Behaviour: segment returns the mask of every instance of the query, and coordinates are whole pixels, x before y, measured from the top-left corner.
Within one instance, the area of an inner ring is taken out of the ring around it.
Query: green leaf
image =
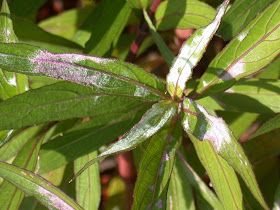
[[[3,0],[2,3],[0,15],[0,42],[9,43],[13,43],[18,41],[13,29],[13,23],[10,17],[10,12],[7,0]]]
[[[72,40],[75,34],[78,30],[78,27],[81,26],[92,10],[92,7],[87,6],[89,7],[85,7],[74,9],[68,10],[57,15],[49,18],[45,19],[39,23],[39,26],[48,32],[59,36],[67,39]]]
[[[9,72],[4,72],[0,70],[0,99],[6,99],[13,96],[28,90],[28,79],[26,76]],[[3,0],[0,15],[0,42],[9,43],[14,43],[18,41],[18,40],[14,32],[12,18],[11,20],[9,7],[6,0]]]
[[[260,12],[264,10],[269,4],[273,2],[273,0],[236,0],[232,5],[229,10],[224,17],[219,30],[218,29],[218,34],[222,36],[224,40],[228,40],[230,39],[239,33],[243,28],[247,26],[249,22],[255,18],[258,14]]]
[[[155,15],[156,25],[158,30],[167,30],[175,28],[198,28],[203,27],[207,25],[214,19],[215,15],[215,11],[212,7],[205,3],[200,1],[194,0],[169,0],[167,1],[163,1],[159,6],[157,10]]]
[[[14,30],[18,38],[21,43],[25,43],[42,47],[53,52],[65,53],[66,52],[81,52],[82,50],[81,46],[75,43],[65,39],[59,36],[54,35],[47,32],[42,29],[35,24],[28,20],[14,16],[10,17],[12,18],[14,26]]]
[[[44,138],[41,136],[37,136],[27,142],[22,149],[21,149],[13,162],[14,165],[28,170],[33,171],[35,170],[38,158],[38,156],[41,144]],[[5,181],[1,184],[0,189],[0,209],[6,209],[13,210],[13,209],[17,210],[22,201],[24,197],[24,195],[22,191],[17,188],[13,185],[6,181]]]
[[[134,113],[126,116],[122,113],[118,115],[109,113],[107,114],[113,118],[107,117],[106,118],[106,114],[101,115],[98,117],[93,119],[93,122],[79,127],[72,131],[54,139],[48,142],[43,145],[40,154],[40,173],[42,174],[58,168],[72,161],[93,151],[98,150],[102,146],[108,143],[113,141],[128,130],[130,128],[138,121],[140,117]],[[99,122],[103,120],[101,118],[105,118],[109,121],[100,125]]]
[[[220,52],[210,64],[200,81],[197,92],[199,94],[205,94],[211,92],[220,92],[232,86],[236,80],[256,73],[272,61],[276,57],[277,57],[280,51],[280,38],[279,40],[280,32],[280,2],[278,0],[272,4],[255,19],[234,39]]]
[[[229,166],[225,160],[218,155],[212,145],[207,141],[200,141],[193,136],[189,135],[195,147],[198,156],[202,164],[206,170],[211,182],[211,187],[212,185],[221,202],[225,210],[226,209],[242,209],[242,194],[238,180],[238,179],[233,169]]]
[[[77,176],[76,183],[76,199],[78,203],[79,204],[86,210],[98,210],[99,205],[100,201],[101,191],[99,172],[99,168],[98,164],[95,164],[86,169],[85,173],[78,177]],[[75,173],[85,164],[92,159],[97,157],[97,152],[93,152],[76,159],[74,163],[74,168]]]
[[[27,0],[23,1],[19,0],[11,0],[10,3],[12,14],[14,14],[18,16],[32,18],[32,19],[36,17],[35,16],[37,12],[38,9],[44,4],[46,0]]]
[[[25,144],[35,138],[36,134],[37,136],[41,129],[41,127],[30,127],[32,128],[28,128],[21,130],[12,132],[11,135],[8,136],[0,147],[0,160],[2,161],[6,161],[10,159],[16,155],[23,147]]]
[[[277,189],[275,193],[275,199],[274,203],[273,210],[278,210],[280,207],[280,184],[279,182]]]
[[[142,143],[146,140],[152,136],[164,126],[176,113],[177,109],[176,104],[170,101],[162,101],[156,104],[155,104],[145,113],[140,121],[128,132],[118,141],[110,146],[96,158],[86,164],[75,176],[79,176],[86,168],[93,164],[98,160],[114,154],[134,149],[136,146]]]
[[[269,64],[269,65],[265,67],[261,73],[257,76],[258,78],[267,79],[279,79],[280,77],[280,71],[278,71],[280,64],[280,57],[278,57],[273,61]]]
[[[114,44],[118,41],[119,37],[127,23],[129,17],[131,12],[131,9],[126,1],[127,0],[113,0],[115,1],[107,0],[103,0],[99,6],[97,6],[93,12],[97,13],[94,24],[91,20],[91,37],[87,42],[85,51],[90,54],[101,56],[105,54],[111,47]]]
[[[167,210],[180,210],[184,209],[189,210],[195,210],[195,202],[193,194],[191,185],[188,180],[185,180],[185,176],[184,169],[180,164],[178,159],[176,159],[175,162],[170,179],[167,198]]]
[[[280,127],[280,114],[277,114],[277,115],[264,123],[254,134],[251,138],[255,138],[256,137],[272,131],[272,130],[279,129]]]
[[[177,152],[177,157],[180,158],[176,161],[176,165],[181,175],[181,180],[183,177],[187,179],[189,183],[195,190],[195,191],[199,193],[204,200],[208,202],[213,208],[214,209],[218,210],[219,209],[223,209],[223,207],[221,203],[216,196],[208,187],[199,176],[192,168],[185,159],[182,153],[181,152]],[[185,179],[184,182],[188,182]],[[177,209],[181,209],[183,208],[179,208]]]
[[[157,89],[164,90],[164,84],[154,76],[131,64],[111,59],[106,59],[83,55],[73,54],[55,54],[30,45],[20,44],[0,44],[0,67],[5,70],[17,72],[31,75],[44,76],[48,76],[53,78],[66,80],[87,86],[92,86],[107,93],[130,95],[132,94],[138,97],[144,96],[150,98],[159,99],[158,95],[164,98],[164,94]]]
[[[55,84],[29,91],[21,95],[12,98],[0,103],[0,117],[1,115],[0,129],[19,128],[36,124],[44,123],[44,122],[91,116],[97,117],[105,114],[126,112],[135,107],[140,106],[151,106],[153,102],[148,100],[143,100],[137,97],[131,97],[123,95],[113,95],[100,92],[95,89],[65,82],[60,82]],[[17,109],[17,113],[13,111]]]
[[[157,33],[156,29],[153,24],[148,14],[145,10],[143,10],[145,19],[150,29],[151,34],[153,38],[153,39],[158,47],[158,48],[168,65],[172,65],[172,62],[174,58],[174,56],[172,52],[165,43],[162,37]]]
[[[207,26],[207,27],[199,29],[186,41],[182,47],[180,52],[171,68],[169,73],[167,76],[167,90],[174,99],[174,97],[181,98],[184,90],[186,86],[185,83],[191,78],[192,70],[197,64],[203,55],[205,51],[208,44],[214,35],[219,26],[219,25],[229,3],[229,1],[225,0],[223,4],[219,8],[216,16],[212,23]]]
[[[126,0],[131,8],[141,9],[145,9],[146,8],[151,4],[151,0]]]
[[[254,196],[264,208],[267,208],[266,204],[259,189],[255,176],[249,161],[246,156],[242,148],[237,141],[227,126],[223,119],[217,117],[213,114],[208,113],[205,108],[195,102],[191,100],[186,98],[184,101],[183,108],[185,113],[184,117],[183,124],[185,130],[189,135],[194,137],[199,140],[211,143],[211,149],[221,156],[229,165],[235,169],[242,178]]]
[[[240,80],[233,86],[224,92],[222,93],[212,94],[208,97],[203,98],[197,101],[201,104],[211,109],[218,110],[223,110],[239,112],[264,113],[276,113],[280,112],[280,97],[279,93],[280,89],[280,84],[279,80],[257,79],[251,79],[249,80]]]
[[[38,199],[42,204],[51,209],[66,210],[81,210],[83,209],[70,198],[65,194],[57,188],[39,176],[29,171],[20,168],[13,165],[2,162],[0,162],[0,177],[8,181],[16,186],[20,189],[27,194],[31,195]]]
[[[176,150],[181,139],[181,129],[176,121],[168,127],[163,129],[151,138],[148,145],[143,154],[138,171],[138,176],[135,187],[134,194],[134,201],[132,209],[134,210],[151,209],[165,209],[167,204],[167,192],[170,178],[175,160],[175,156]]]

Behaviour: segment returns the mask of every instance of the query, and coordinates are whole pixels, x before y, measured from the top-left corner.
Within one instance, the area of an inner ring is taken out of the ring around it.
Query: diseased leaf
[[[223,209],[223,207],[221,203],[216,196],[208,187],[199,176],[192,168],[185,159],[182,153],[181,152],[177,152],[177,156],[178,160],[175,162],[177,163],[176,165],[180,170],[181,178],[187,178],[187,179],[189,183],[201,196],[206,201],[213,207],[213,209],[219,210],[217,209]],[[186,180],[183,181],[186,182]]]
[[[111,47],[114,43],[115,45],[118,40],[120,35],[125,27],[131,12],[131,9],[128,4],[126,0],[113,0],[115,1],[107,0],[103,0],[95,9],[93,12],[96,13],[93,25],[92,22],[93,19],[90,19],[91,31],[91,37],[87,42],[85,46],[85,51],[90,54],[100,56],[104,55]]]
[[[223,4],[219,8],[216,16],[212,23],[207,26],[207,27],[199,29],[184,43],[179,54],[173,64],[167,77],[167,89],[169,93],[173,98],[176,97],[181,98],[183,94],[185,87],[185,83],[191,78],[192,70],[197,64],[203,55],[205,51],[208,44],[214,35],[219,26],[221,19],[225,13],[228,3],[229,5],[229,0],[225,0]]]
[[[223,206],[224,209],[242,209],[242,194],[238,180],[238,179],[234,171],[225,160],[218,155],[213,147],[209,141],[200,141],[193,136],[189,135],[194,145],[199,159],[206,170],[208,177],[209,175],[211,185],[214,189]]]
[[[100,199],[101,194],[101,190],[99,174],[99,168],[98,164],[95,164],[86,169],[85,173],[81,174],[76,180],[75,185],[76,183],[76,197],[77,203],[81,205],[85,210],[98,210]],[[85,164],[92,159],[93,159],[97,157],[97,152],[95,151],[93,152],[85,155],[76,159],[74,163],[74,171],[76,172]]]
[[[203,2],[195,0],[168,0],[162,2],[157,9],[155,16],[156,24],[158,30],[167,30],[175,28],[198,28],[203,27],[210,23],[215,17],[215,12],[214,8]]]
[[[148,100],[142,100],[141,97],[135,96],[137,97],[126,95],[119,95],[101,92],[97,89],[69,83],[65,82],[60,82],[55,84],[29,91],[21,95],[12,98],[0,103],[0,116],[2,120],[0,122],[0,129],[20,128],[31,125],[38,124],[50,121],[62,120],[81,117],[92,116],[101,116],[108,113],[112,114],[117,113],[126,112],[138,106],[144,106],[151,105],[155,102]],[[14,110],[18,110],[15,113]]]
[[[93,151],[98,150],[102,146],[115,140],[116,139],[134,125],[140,118],[140,116],[133,114],[124,117],[122,112],[117,115],[108,113],[106,118],[106,113],[98,117],[94,118],[92,123],[86,124],[83,126],[78,126],[73,130],[42,145],[42,148],[40,154],[40,173],[43,174],[50,171],[58,168],[72,161]],[[109,121],[107,122],[103,122],[103,117]]]
[[[222,36],[224,40],[229,40],[240,32],[243,28],[247,26],[250,21],[252,20],[272,2],[274,1],[272,0],[236,0],[232,5],[229,10],[224,17],[219,30],[218,29],[218,34]]]
[[[235,169],[242,178],[254,196],[264,208],[268,209],[259,189],[254,173],[252,169],[249,161],[244,153],[242,148],[237,141],[227,126],[223,119],[217,117],[213,114],[208,113],[206,109],[192,100],[185,98],[183,105],[183,109],[185,113],[183,121],[183,126],[186,132],[191,136],[201,141],[211,142],[211,148],[216,154],[221,156],[229,165]]]
[[[147,147],[143,154],[138,171],[138,176],[135,187],[134,194],[134,201],[132,209],[134,210],[151,209],[166,209],[167,203],[167,192],[168,190],[170,177],[172,172],[175,159],[175,153],[179,143],[181,139],[181,129],[176,121],[173,124],[166,128],[164,128],[151,138]]]
[[[37,137],[33,137],[33,139],[29,140],[19,152],[13,162],[14,165],[28,170],[33,171],[35,170],[38,158],[38,156],[41,144],[44,138],[41,136],[35,136]],[[24,197],[24,196],[23,192],[7,181],[4,181],[0,186],[0,209],[2,209],[17,210],[19,207]]]
[[[110,146],[96,158],[86,164],[75,176],[79,176],[86,168],[93,164],[98,160],[114,154],[134,149],[136,146],[142,143],[146,140],[152,136],[162,128],[176,113],[177,109],[176,104],[170,101],[162,101],[156,104],[155,104],[145,113],[140,121],[128,132],[118,141]]]
[[[17,72],[25,74],[41,76],[47,76],[58,79],[62,79],[87,86],[92,86],[107,93],[111,93],[129,95],[133,92],[133,95],[138,96],[147,96],[151,94],[151,97],[154,98],[154,93],[150,93],[156,91],[155,95],[165,95],[157,89],[163,90],[163,83],[154,76],[143,71],[139,68],[131,64],[111,59],[106,59],[83,55],[73,54],[55,54],[30,45],[20,44],[0,44],[0,67],[5,70]],[[155,99],[160,97],[156,96]]]
[[[257,79],[251,79],[249,80],[240,80],[233,86],[224,92],[222,93],[220,92],[198,100],[199,103],[211,109],[218,110],[223,110],[239,112],[262,113],[276,113],[280,112],[280,94],[279,96],[280,88],[280,84],[279,80]]]
[[[193,196],[191,184],[190,185],[189,180],[185,180],[185,176],[184,169],[180,164],[178,159],[176,159],[175,162],[170,179],[167,198],[167,210],[180,210],[184,209],[191,210],[195,210],[195,203],[194,196]]]
[[[276,57],[277,57],[280,51],[280,38],[279,40],[280,32],[280,1],[276,1],[272,4],[255,19],[234,39],[222,50],[210,64],[207,70],[201,78],[197,91],[198,94],[208,94],[211,92],[219,92],[229,88],[239,79],[256,73],[272,61]]]
[[[82,208],[77,204],[74,201],[61,191],[50,183],[45,180],[38,175],[10,164],[5,163],[0,161],[0,177],[8,181],[16,186],[20,189],[27,194],[31,195],[38,199],[42,204],[51,209],[66,210],[82,210]]]

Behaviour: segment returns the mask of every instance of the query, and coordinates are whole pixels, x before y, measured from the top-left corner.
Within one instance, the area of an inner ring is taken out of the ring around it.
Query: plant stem
[[[134,62],[136,58],[138,52],[142,43],[149,33],[149,27],[144,19],[143,19],[139,27],[139,30],[135,39],[132,44],[131,44],[129,53],[126,59],[126,61],[130,62]],[[155,19],[154,18],[154,15],[161,1],[162,0],[154,0],[151,5],[149,9],[148,14],[151,20]]]

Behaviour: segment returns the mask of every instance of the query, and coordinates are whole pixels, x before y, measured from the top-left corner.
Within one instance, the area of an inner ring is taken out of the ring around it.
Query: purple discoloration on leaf
[[[96,62],[101,62],[99,58],[73,54],[54,54],[44,51],[39,51],[36,55],[30,59],[35,68],[34,69],[35,73],[40,73],[46,76],[52,77],[57,79],[61,79],[73,82],[84,85],[102,87],[110,82],[111,76],[103,74],[99,72],[95,71],[91,71],[75,62],[90,60]]]
[[[42,197],[46,199],[50,204],[52,206],[56,208],[56,209],[63,210],[74,210],[74,208],[73,208],[65,202],[58,197],[58,196],[43,188],[39,186],[38,188],[38,192],[40,193]]]

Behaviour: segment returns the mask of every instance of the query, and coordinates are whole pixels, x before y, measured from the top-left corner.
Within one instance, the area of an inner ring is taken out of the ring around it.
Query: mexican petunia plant
[[[170,210],[207,209],[280,209],[279,160],[280,149],[279,136],[280,89],[279,76],[280,30],[280,0],[253,1],[249,0],[223,1],[218,7],[211,1],[185,0],[105,0],[94,2],[80,1],[83,6],[40,21],[37,25],[34,17],[44,1],[29,0],[27,4],[33,4],[32,8],[18,0],[9,1],[3,0],[0,15],[0,175],[0,209],[79,209],[166,209]],[[166,75],[161,71],[158,75],[166,76],[166,81],[142,68],[139,56],[145,58],[150,51],[155,51],[162,62],[161,67],[169,69]],[[119,174],[123,179],[114,187],[104,186],[104,174],[108,166],[114,169],[117,161],[119,165]],[[183,40],[177,57],[166,42],[172,42],[173,33],[170,29],[175,29],[177,44],[182,38],[178,34],[183,31]],[[127,32],[131,26],[140,24],[139,31],[136,35]],[[203,57],[212,58],[209,66]],[[135,169],[137,173],[136,183],[133,176]],[[118,155],[116,161],[109,156]],[[132,174],[128,179],[124,173]],[[199,67],[203,62],[206,69]],[[123,158],[128,166],[123,166]],[[129,195],[124,199],[121,195]]]

